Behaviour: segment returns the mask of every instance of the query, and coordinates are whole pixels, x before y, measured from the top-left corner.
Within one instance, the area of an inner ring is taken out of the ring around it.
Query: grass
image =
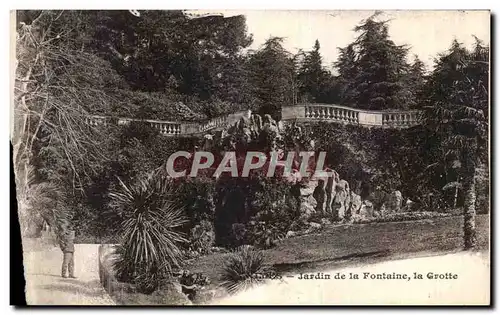
[[[266,263],[272,266],[275,270],[283,272],[295,272],[335,266],[345,264],[366,263],[382,259],[384,260],[411,256],[428,255],[459,250],[462,248],[462,230],[463,220],[461,216],[448,217],[413,221],[361,224],[327,227],[316,234],[312,234],[286,239],[277,246],[271,249],[263,251]],[[189,269],[193,272],[201,272],[209,277],[214,286],[220,285],[218,275],[229,254],[214,254],[198,258]],[[478,237],[478,244],[481,249],[487,249],[489,238],[489,215],[478,215],[476,222]]]
[[[463,220],[462,216],[446,217],[412,221],[359,224],[326,227],[317,233],[285,239],[277,246],[271,249],[262,251],[266,265],[281,273],[295,273],[336,268],[393,259],[423,256],[430,256],[460,250],[462,246],[462,230]],[[165,289],[150,295],[128,292],[124,289],[117,289],[111,296],[121,305],[177,305],[187,303],[186,298],[179,296],[173,289]],[[222,285],[220,277],[221,272],[233,253],[216,253],[201,257],[192,263],[188,268],[192,272],[201,272],[211,279],[210,289],[218,288],[217,294],[226,294],[220,290]],[[476,223],[479,249],[484,250],[489,248],[489,215],[477,215]],[[209,302],[210,298],[199,303]]]

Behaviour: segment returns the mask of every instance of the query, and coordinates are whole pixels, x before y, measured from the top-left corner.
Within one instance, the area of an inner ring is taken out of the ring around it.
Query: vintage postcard
[[[490,305],[490,11],[274,11],[120,10],[20,10],[11,12],[11,137],[18,224],[22,240],[26,301],[28,305],[376,305]]]

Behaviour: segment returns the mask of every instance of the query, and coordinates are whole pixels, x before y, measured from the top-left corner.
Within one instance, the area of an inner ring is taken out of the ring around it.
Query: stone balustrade
[[[306,122],[323,121],[363,126],[368,127],[395,128],[406,128],[421,124],[421,113],[418,111],[375,111],[356,109],[338,105],[320,104],[305,104],[283,107],[282,110],[282,121],[288,121],[292,120],[301,122]],[[154,120],[142,120],[157,129],[163,135],[169,136],[188,135],[195,135],[209,131],[218,130],[234,124],[243,117],[250,118],[251,111],[242,111],[224,116],[213,118],[206,122],[199,123],[191,122],[178,122]],[[88,116],[85,121],[92,126],[104,125],[109,124],[112,118],[103,116]],[[128,118],[116,118],[117,125],[125,125],[133,121],[141,121],[141,120]]]
[[[338,105],[314,104],[305,104],[286,107],[282,107],[282,120],[293,120],[306,122],[309,121],[324,121],[364,126],[369,127],[398,128],[405,128],[414,126],[420,124],[421,120],[421,113],[418,111],[375,111],[356,109]]]
[[[181,123],[172,122],[158,121],[150,120],[146,120],[150,125],[151,126],[156,129],[159,130],[160,134],[165,135],[180,135],[181,133]]]
[[[314,106],[312,105],[305,105],[305,118],[314,119],[335,121],[336,122],[350,124],[358,124],[359,120],[359,111],[355,110],[351,108],[335,106],[321,105]]]
[[[214,129],[220,128],[226,126],[228,116],[223,116],[221,117],[217,117],[208,121],[208,122],[200,124],[199,127],[199,132],[203,132]]]

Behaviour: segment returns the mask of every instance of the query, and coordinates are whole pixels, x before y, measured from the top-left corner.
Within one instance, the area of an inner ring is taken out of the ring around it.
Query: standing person
[[[76,278],[74,275],[74,244],[75,232],[72,230],[67,231],[69,232],[63,234],[63,235],[60,239],[60,247],[63,253],[63,259],[61,276],[64,278]],[[68,276],[65,274],[68,272]]]

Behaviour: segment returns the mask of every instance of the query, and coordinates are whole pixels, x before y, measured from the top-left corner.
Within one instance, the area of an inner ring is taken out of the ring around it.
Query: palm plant
[[[173,185],[166,177],[159,174],[154,174],[146,178],[140,179],[133,185],[127,185],[119,179],[119,188],[110,193],[111,201],[110,205],[118,214],[121,219],[119,229],[119,234],[122,240],[119,247],[116,265],[118,276],[123,280],[130,281],[137,284],[142,292],[152,292],[159,285],[161,281],[171,276],[173,268],[180,267],[184,257],[180,245],[186,241],[183,234],[177,231],[186,222],[182,210],[175,202],[175,190]]]
[[[236,251],[230,254],[223,268],[220,276],[221,284],[230,294],[236,293],[251,287],[263,281],[265,275],[270,273],[272,269],[264,264],[264,256],[262,252],[254,250],[249,246],[242,246]]]
[[[424,111],[424,121],[441,139],[446,157],[455,160],[460,166],[463,190],[465,194],[464,217],[464,249],[472,249],[476,247],[475,215],[476,192],[475,187],[476,169],[480,160],[485,160],[485,154],[488,148],[487,138],[489,98],[488,94],[489,76],[489,48],[484,46],[476,37],[476,44],[473,50],[469,51],[455,41],[448,54],[442,55],[436,63],[436,67],[428,82],[427,106]]]

